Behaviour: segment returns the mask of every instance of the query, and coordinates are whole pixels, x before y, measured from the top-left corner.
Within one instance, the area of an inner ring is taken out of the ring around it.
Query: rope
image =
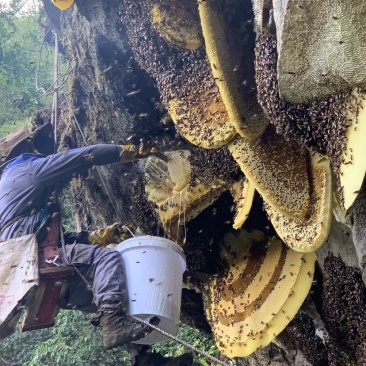
[[[58,46],[58,40],[57,33],[54,33],[55,40],[54,71],[54,83],[53,98],[51,119],[51,123],[53,127],[53,131],[55,144],[55,148],[56,150],[57,136],[57,131],[58,109],[58,91],[59,69]],[[86,279],[80,272],[76,267],[76,266],[70,263],[67,257],[66,248],[63,232],[62,222],[60,219],[60,235],[62,247],[64,253],[64,257],[66,262],[69,266],[72,266],[77,273],[82,279],[85,283],[88,289],[91,289],[92,287]],[[56,200],[58,201],[58,195],[55,190],[54,195]]]
[[[55,149],[56,151],[57,137],[57,131],[58,109],[58,99],[59,77],[59,69],[58,46],[58,40],[57,33],[54,33],[55,45],[55,53],[54,60],[55,64],[54,69],[54,86],[53,97],[52,110],[51,123],[53,127],[53,131],[55,144]],[[64,258],[68,266],[72,266],[75,271],[85,283],[87,288],[90,290],[93,289],[91,285],[77,268],[75,264],[71,264],[67,256],[66,247],[64,238],[63,233],[62,221],[60,219],[60,235],[63,253],[64,253]],[[55,190],[54,195],[58,202],[58,195]]]
[[[91,291],[92,287],[91,285],[83,275],[77,268],[76,265],[70,263],[69,259],[68,259],[66,251],[66,247],[64,238],[63,233],[62,221],[60,219],[60,233],[62,248],[64,256],[65,262],[66,260],[67,265],[72,266],[73,268],[76,272],[79,275],[86,285],[87,289]]]
[[[187,348],[203,356],[207,359],[213,362],[222,366],[233,366],[233,364],[232,363],[228,363],[217,358],[198,348],[193,346],[186,342],[182,340],[181,340],[165,331],[150,323],[142,319],[132,315],[129,315],[130,318],[138,322],[148,326],[153,329],[164,335]]]
[[[54,139],[56,144],[57,142],[57,130],[58,108],[58,78],[59,68],[58,47],[58,40],[57,33],[54,33],[55,46],[54,63],[54,82],[55,87],[53,93],[52,113],[51,118],[51,123],[53,127],[54,131]]]

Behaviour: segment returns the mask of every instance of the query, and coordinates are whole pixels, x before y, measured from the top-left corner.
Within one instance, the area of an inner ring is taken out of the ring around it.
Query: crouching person
[[[100,231],[75,233],[64,233],[60,225],[55,224],[55,218],[60,217],[58,204],[50,205],[50,198],[55,190],[67,184],[75,173],[83,172],[95,165],[104,165],[117,162],[132,162],[159,152],[156,148],[148,149],[132,145],[123,146],[111,144],[94,145],[70,150],[66,152],[54,153],[54,141],[52,137],[52,126],[46,123],[31,134],[24,126],[0,141],[0,150],[3,154],[2,159],[0,186],[0,237],[2,241],[37,233],[37,238],[39,243],[49,240],[56,240],[56,252],[52,260],[46,258],[48,264],[72,268],[76,271],[67,278],[68,286],[60,304],[62,308],[79,310],[96,314],[92,321],[94,325],[101,327],[104,345],[108,349],[122,346],[129,351],[132,366],[192,365],[192,355],[186,354],[173,358],[167,358],[151,351],[149,347],[133,345],[133,342],[142,338],[152,331],[149,326],[135,322],[126,316],[127,294],[123,262],[120,254],[106,247],[110,242],[118,243],[129,235],[122,225],[116,224]],[[152,324],[158,324],[159,318],[150,319]],[[59,227],[50,234],[50,227]],[[49,239],[49,235],[56,235],[56,239]]]

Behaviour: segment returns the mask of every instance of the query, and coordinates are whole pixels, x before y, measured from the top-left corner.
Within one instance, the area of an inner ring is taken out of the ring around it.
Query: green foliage
[[[74,218],[73,214],[74,210],[73,201],[72,201],[70,189],[67,187],[62,190],[59,196],[59,200],[62,204],[62,216],[63,220],[62,221],[64,229],[67,232],[72,232],[76,231],[76,227]]]
[[[75,311],[66,310],[59,313],[56,326],[52,328],[24,333],[17,332],[0,344],[0,365],[38,366],[42,365],[65,366],[129,366],[128,354],[120,348],[108,351],[103,349],[101,331],[90,324],[90,315]],[[182,324],[178,337],[183,340],[217,357],[219,353],[212,339],[194,329]],[[172,356],[181,354],[187,351],[184,347],[174,342],[167,342],[153,346],[155,350],[166,356]],[[206,361],[202,356],[197,356],[195,361],[204,366],[209,366],[210,362]]]
[[[177,337],[182,340],[199,349],[215,357],[219,357],[220,353],[215,344],[213,339],[210,337],[201,333],[196,329],[190,327],[186,325],[182,324]],[[185,347],[173,341],[154,345],[154,349],[159,352],[167,356],[178,355],[188,351]],[[196,362],[204,366],[208,366],[212,364],[206,360],[203,356],[199,355],[195,355],[195,362]]]
[[[13,1],[11,7],[7,8],[0,6],[0,98],[1,102],[0,107],[0,125],[6,122],[14,122],[29,116],[41,107],[49,103],[50,99],[42,98],[43,91],[52,84],[53,76],[53,49],[47,48],[43,43],[43,35],[40,28],[41,20],[40,15],[37,11],[20,15],[17,11],[21,6],[20,1]]]
[[[27,366],[50,365],[75,366],[84,365],[97,366],[128,365],[128,355],[123,350],[119,349],[108,351],[104,351],[101,340],[102,338],[99,329],[95,329],[90,323],[90,315],[85,314],[75,311],[61,311],[58,317],[57,324],[51,331],[50,338],[41,343],[38,343],[22,365]]]
[[[17,332],[7,339],[0,343],[0,365],[4,364],[30,366],[49,365],[62,366],[82,366],[87,365],[94,366],[111,366],[116,365],[125,366],[129,365],[127,353],[120,349],[105,351],[102,345],[100,329],[95,329],[90,323],[90,315],[75,311],[61,311],[58,316],[56,326],[49,329],[21,333]]]
[[[11,123],[7,123],[2,125],[0,125],[0,138],[2,138],[6,136],[8,134],[12,132],[18,128],[23,125],[25,125],[29,122],[25,119]]]
[[[46,330],[32,331],[34,332],[21,333],[17,332],[12,335],[8,338],[0,342],[0,365],[8,365],[15,366],[22,365],[24,360],[26,360],[32,352],[34,348],[37,344],[41,343],[47,339],[51,336],[51,330],[45,329]]]

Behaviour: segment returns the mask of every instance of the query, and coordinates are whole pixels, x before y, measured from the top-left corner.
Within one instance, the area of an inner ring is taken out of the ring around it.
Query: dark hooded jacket
[[[83,172],[95,165],[103,165],[119,161],[122,151],[121,146],[110,144],[101,144],[69,150],[43,157],[30,154],[23,154],[5,167],[0,179],[0,239],[3,240],[18,237],[37,232],[47,216],[50,197],[56,186],[67,184],[74,174]]]

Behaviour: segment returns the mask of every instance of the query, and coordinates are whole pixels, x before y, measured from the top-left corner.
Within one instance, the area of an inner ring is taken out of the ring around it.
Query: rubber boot
[[[193,363],[193,358],[191,354],[187,353],[179,356],[173,357],[163,357],[160,353],[150,352],[144,352],[136,356],[134,365],[137,366],[191,366]]]
[[[103,336],[103,344],[106,349],[110,349],[124,345],[128,343],[136,341],[146,336],[154,330],[148,326],[134,321],[126,317],[124,313],[115,311],[113,312],[104,312],[99,321]],[[157,325],[161,319],[154,317],[148,320],[152,324]]]

